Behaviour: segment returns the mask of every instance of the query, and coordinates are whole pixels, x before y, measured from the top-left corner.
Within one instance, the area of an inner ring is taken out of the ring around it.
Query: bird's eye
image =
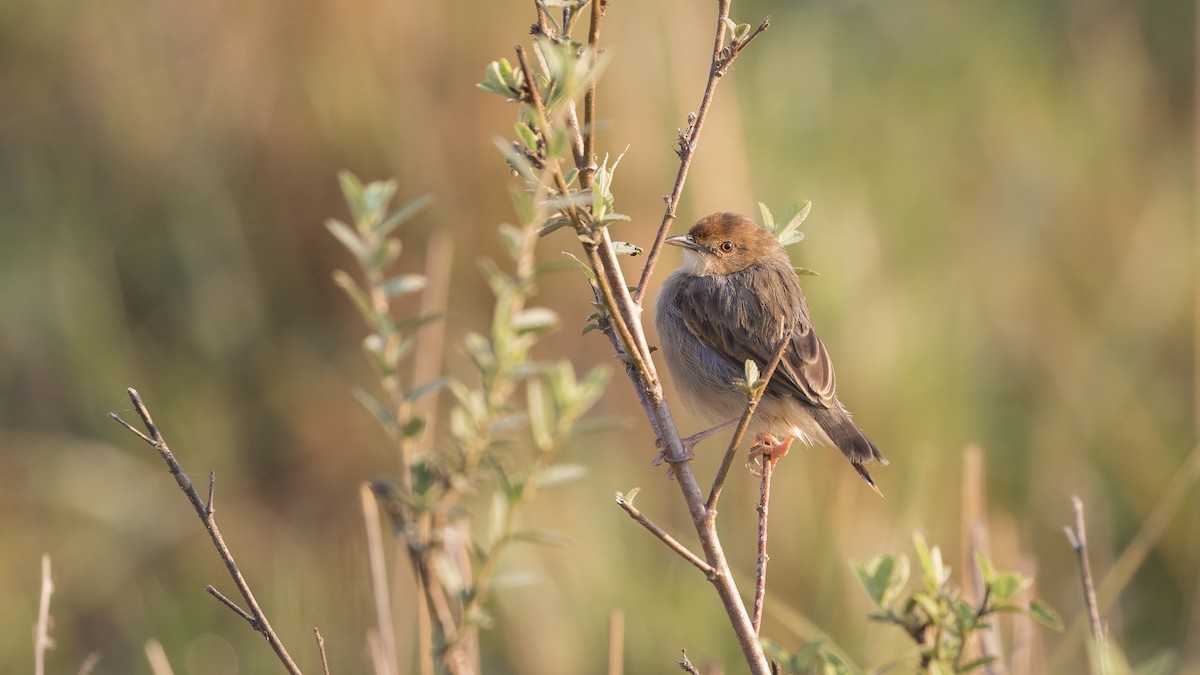
[[[733,251],[735,247],[734,242],[727,240],[722,242],[720,246],[720,250],[725,253],[729,253]]]

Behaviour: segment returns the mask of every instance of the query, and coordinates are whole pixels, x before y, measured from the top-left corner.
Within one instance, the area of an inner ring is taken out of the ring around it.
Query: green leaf
[[[760,373],[759,368],[755,362],[751,359],[746,359],[744,366],[744,370],[745,382],[749,383],[753,383],[759,380]]]
[[[539,151],[537,137],[535,133],[528,125],[523,122],[517,121],[514,126],[518,138],[527,149],[532,153],[536,155]]]
[[[554,412],[546,394],[541,380],[535,378],[529,380],[526,385],[527,403],[531,433],[535,447],[541,452],[545,452],[551,449],[553,445],[552,430],[554,426],[553,418]]]
[[[379,318],[368,298],[351,276],[344,271],[338,270],[333,273],[333,279],[336,285],[342,288],[370,325],[379,325]]]
[[[640,491],[640,487],[635,487],[626,493],[618,492],[615,493],[615,497],[616,501],[625,503],[626,504],[632,506],[636,497]]]
[[[326,220],[326,226],[339,242],[354,255],[357,260],[362,261],[366,259],[367,255],[367,250],[365,245],[356,232],[344,223],[339,220],[330,218]]]
[[[427,284],[427,280],[424,275],[416,274],[406,274],[390,278],[384,282],[384,292],[389,297],[394,297],[411,293],[424,289]]]
[[[365,185],[362,194],[362,212],[356,215],[356,219],[361,219],[363,225],[370,226],[373,230],[382,221],[387,208],[396,193],[398,186],[395,180],[375,181]]]
[[[538,485],[543,488],[548,488],[576,481],[586,476],[588,472],[588,466],[577,464],[553,464],[540,471],[537,477]]]
[[[390,433],[395,431],[397,425],[395,417],[390,409],[372,395],[361,388],[355,387],[352,391],[353,396],[370,412],[374,415],[384,429]]]
[[[413,438],[420,434],[425,429],[425,418],[414,414],[404,426],[401,430],[402,435],[407,438]]]
[[[1064,625],[1061,618],[1050,606],[1039,600],[1034,599],[1030,604],[1029,609],[1029,616],[1038,623],[1059,632],[1063,631]]]
[[[517,261],[521,256],[524,246],[524,233],[520,228],[507,224],[501,224],[499,227],[499,233],[502,244],[512,260]]]
[[[811,211],[811,201],[804,200],[793,204],[780,220],[777,237],[784,246],[803,240],[803,233],[799,233],[798,229]]]
[[[806,267],[793,267],[796,273],[801,276],[820,276],[820,273],[816,271]]]
[[[762,220],[762,224],[766,229],[776,235],[776,228],[773,216],[770,210],[766,204],[762,202],[758,202],[759,207]]]
[[[990,584],[992,601],[996,604],[1004,604],[1013,599],[1018,593],[1031,584],[1032,580],[1012,571],[995,573]]]
[[[436,312],[430,314],[413,317],[400,321],[395,324],[395,331],[402,333],[414,330],[426,324],[446,318],[449,314],[445,312]]]
[[[872,601],[879,607],[886,609],[902,590],[909,578],[910,570],[908,558],[903,555],[881,555],[866,563],[852,562],[852,566]]]
[[[642,253],[643,249],[628,242],[618,241],[613,241],[612,244],[614,252],[618,255],[627,255],[634,257]]]
[[[523,309],[513,320],[513,327],[518,333],[541,332],[557,327],[559,321],[558,315],[551,309],[539,307]]]
[[[533,197],[528,189],[516,183],[510,183],[509,188],[510,198],[519,222],[523,225],[528,226],[534,223],[536,219],[536,208],[534,204]]]
[[[415,402],[426,395],[440,390],[448,386],[452,379],[448,377],[441,377],[421,384],[416,386],[405,395],[405,399],[410,402]]]
[[[385,219],[380,222],[374,229],[377,236],[382,237],[387,235],[400,225],[408,221],[419,211],[432,203],[435,199],[433,195],[425,195],[407,202]]]
[[[920,567],[922,571],[925,588],[932,592],[938,592],[949,577],[950,568],[943,563],[939,547],[929,548],[923,536],[919,533],[913,533],[913,543],[916,550]]]
[[[342,193],[348,204],[352,214],[356,217],[365,211],[363,197],[363,185],[359,178],[351,172],[346,170],[342,170],[338,172],[337,176]]]
[[[574,255],[568,252],[563,252],[563,255],[567,256],[585,275],[591,284],[595,284],[597,280],[594,272],[591,267]]]

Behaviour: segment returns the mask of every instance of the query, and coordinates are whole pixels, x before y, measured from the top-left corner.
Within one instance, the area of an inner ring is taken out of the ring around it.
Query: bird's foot
[[[767,463],[773,464],[786,455],[795,439],[791,436],[786,437],[782,442],[771,434],[760,434],[751,447],[747,460],[747,467],[751,473],[757,477],[762,477],[764,468]]]
[[[716,433],[724,430],[739,422],[738,418],[734,418],[711,428],[681,439],[684,453],[676,462],[690,461],[695,458],[694,448],[699,442]],[[669,480],[674,478],[674,470],[669,462],[660,437],[655,442],[655,446],[659,451],[652,461],[652,466],[658,466],[668,461],[667,475]]]

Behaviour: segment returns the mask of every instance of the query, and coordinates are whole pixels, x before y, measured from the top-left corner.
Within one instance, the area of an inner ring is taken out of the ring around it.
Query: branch
[[[137,391],[130,387],[127,392],[149,435],[144,434],[111,411],[109,416],[155,449],[167,464],[168,469],[191,504],[208,532],[212,542],[249,609],[248,615],[253,619],[251,625],[265,637],[285,669],[293,675],[300,675],[301,672],[272,628],[265,614],[256,600],[249,586],[239,569],[216,524],[214,514],[201,498],[169,448]],[[213,501],[210,493],[209,505]]]
[[[1075,530],[1064,526],[1064,531],[1078,559],[1081,574],[1086,605],[1093,638],[1097,644],[1102,644],[1104,640],[1104,630],[1100,618],[1093,578],[1087,553],[1087,543],[1083,509],[1083,504],[1080,498],[1072,495],[1072,502],[1075,519]]]
[[[785,443],[781,452],[776,453],[772,450],[765,451],[762,456],[762,473],[760,493],[760,500],[757,509],[759,515],[758,532],[758,551],[755,592],[752,616],[752,621],[756,634],[760,633],[761,624],[765,593],[766,574],[769,557],[767,553],[768,518],[768,507],[770,495],[771,478],[776,464],[787,452],[787,448],[791,442],[790,437]]]
[[[615,502],[634,520],[640,524],[688,562],[704,573],[711,580],[715,574],[714,569],[668,533],[654,523],[622,496],[618,496]]]
[[[330,672],[325,647],[325,641],[318,628],[314,627],[313,631],[322,666],[323,675],[330,675]]]
[[[791,342],[790,336],[794,333],[794,328],[785,333],[784,337],[776,351],[762,379],[764,383],[751,397],[745,410],[731,439],[713,482],[705,508],[715,517],[716,505],[737,449],[746,431],[759,403]]]
[[[718,83],[747,43],[769,27],[769,17],[746,39],[728,48],[724,47],[731,0],[718,0],[718,14],[709,75],[700,105],[693,118],[690,114],[688,126],[680,134],[678,153],[680,164],[672,192],[666,199],[666,206],[663,217],[654,241],[649,250],[633,299],[640,306],[644,298],[648,283],[671,227],[676,217],[676,212],[702,129]]]

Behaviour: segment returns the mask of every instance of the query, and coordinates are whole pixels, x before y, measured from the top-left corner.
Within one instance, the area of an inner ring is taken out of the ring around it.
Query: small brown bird
[[[747,401],[733,381],[744,377],[744,362],[751,358],[764,371],[787,334],[791,341],[763,396],[748,431],[762,441],[778,443],[771,436],[787,437],[783,449],[794,438],[838,447],[875,492],[880,492],[864,464],[873,460],[887,465],[887,460],[859,429],[835,394],[835,372],[826,348],[813,329],[807,303],[787,253],[775,236],[746,216],[722,211],[702,218],[686,234],[670,237],[665,242],[684,248],[683,265],[666,280],[656,301],[656,324],[664,354],[678,390],[689,407],[720,420],[736,420],[743,414]]]

